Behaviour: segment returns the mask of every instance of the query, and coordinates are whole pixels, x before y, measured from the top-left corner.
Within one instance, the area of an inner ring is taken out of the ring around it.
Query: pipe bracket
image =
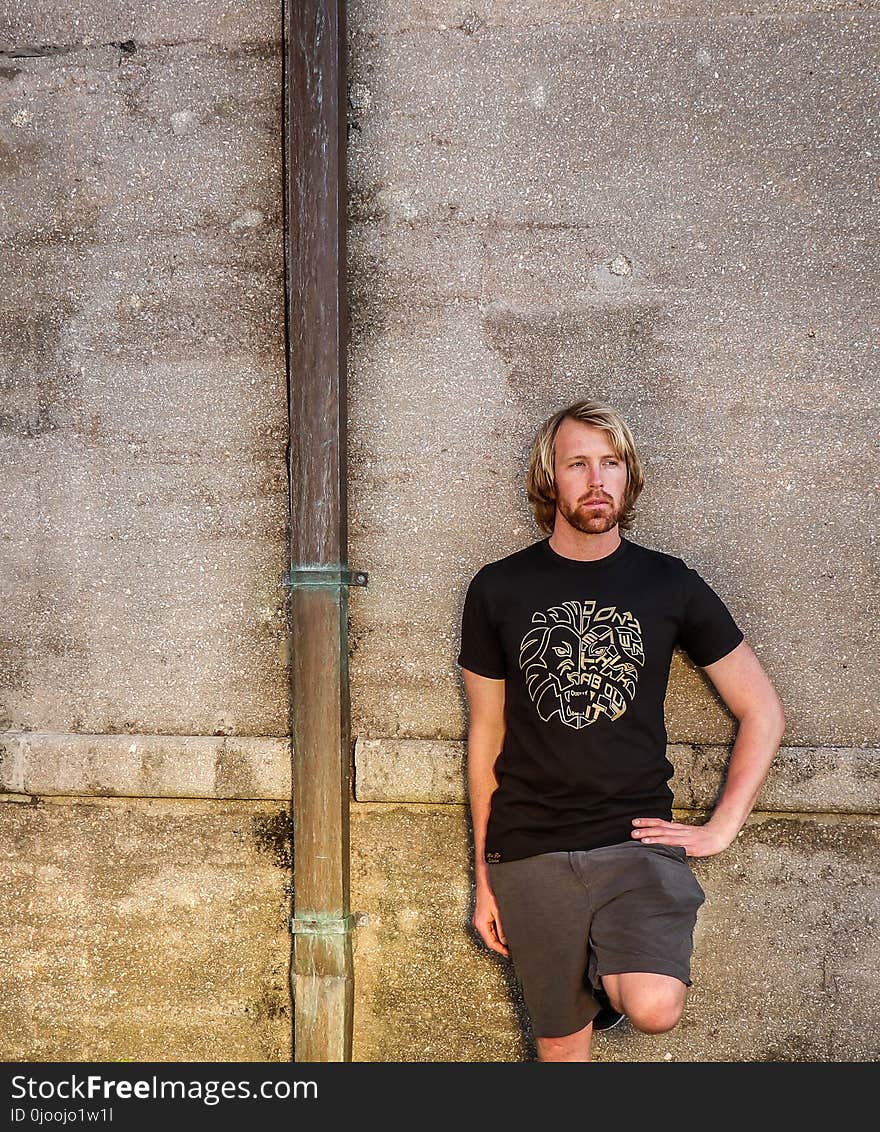
[[[342,935],[349,934],[355,926],[356,917],[350,914],[343,917],[326,917],[315,914],[289,918],[289,931],[295,935]]]
[[[322,565],[293,566],[284,576],[281,585],[288,588],[303,587],[337,587],[345,585],[367,586],[369,576],[365,571],[354,570],[342,565]]]

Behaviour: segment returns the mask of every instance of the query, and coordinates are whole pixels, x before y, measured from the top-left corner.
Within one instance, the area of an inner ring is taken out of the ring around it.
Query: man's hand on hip
[[[661,844],[684,847],[688,856],[695,857],[707,857],[721,852],[732,843],[733,838],[712,827],[711,821],[703,825],[693,825],[653,818],[635,818],[633,824],[632,837],[646,844]]]

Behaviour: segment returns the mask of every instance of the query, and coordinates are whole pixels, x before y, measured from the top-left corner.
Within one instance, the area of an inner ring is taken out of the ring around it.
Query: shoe
[[[625,1018],[624,1014],[613,1007],[603,987],[599,986],[598,988],[592,988],[592,994],[599,1004],[600,1010],[593,1020],[593,1032],[607,1031],[615,1027]]]

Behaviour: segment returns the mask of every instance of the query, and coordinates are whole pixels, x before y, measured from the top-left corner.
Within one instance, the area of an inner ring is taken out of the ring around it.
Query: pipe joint
[[[293,567],[284,575],[281,585],[287,588],[315,587],[368,586],[368,574],[363,571],[354,571],[343,565],[328,565],[324,564]]]
[[[289,918],[289,928],[292,935],[345,935],[351,933],[356,923],[356,917],[350,914],[342,917],[331,917],[314,914]]]

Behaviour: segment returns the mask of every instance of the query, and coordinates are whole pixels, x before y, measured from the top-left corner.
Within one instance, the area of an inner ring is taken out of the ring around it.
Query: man
[[[462,618],[461,665],[468,703],[468,784],[475,850],[476,900],[473,923],[488,948],[510,957],[529,1010],[539,1061],[589,1061],[594,1024],[604,1029],[624,1015],[643,1033],[665,1033],[678,1023],[686,1000],[696,913],[705,896],[685,858],[711,856],[730,846],[753,807],[784,732],[783,706],[764,670],[722,600],[683,559],[624,540],[644,478],[631,432],[615,409],[595,401],[580,401],[551,416],[537,432],[529,463],[527,488],[537,523],[550,536],[481,568],[469,584]],[[673,822],[664,702],[672,653],[677,645],[702,667],[739,723],[723,790],[709,818],[702,826]]]

